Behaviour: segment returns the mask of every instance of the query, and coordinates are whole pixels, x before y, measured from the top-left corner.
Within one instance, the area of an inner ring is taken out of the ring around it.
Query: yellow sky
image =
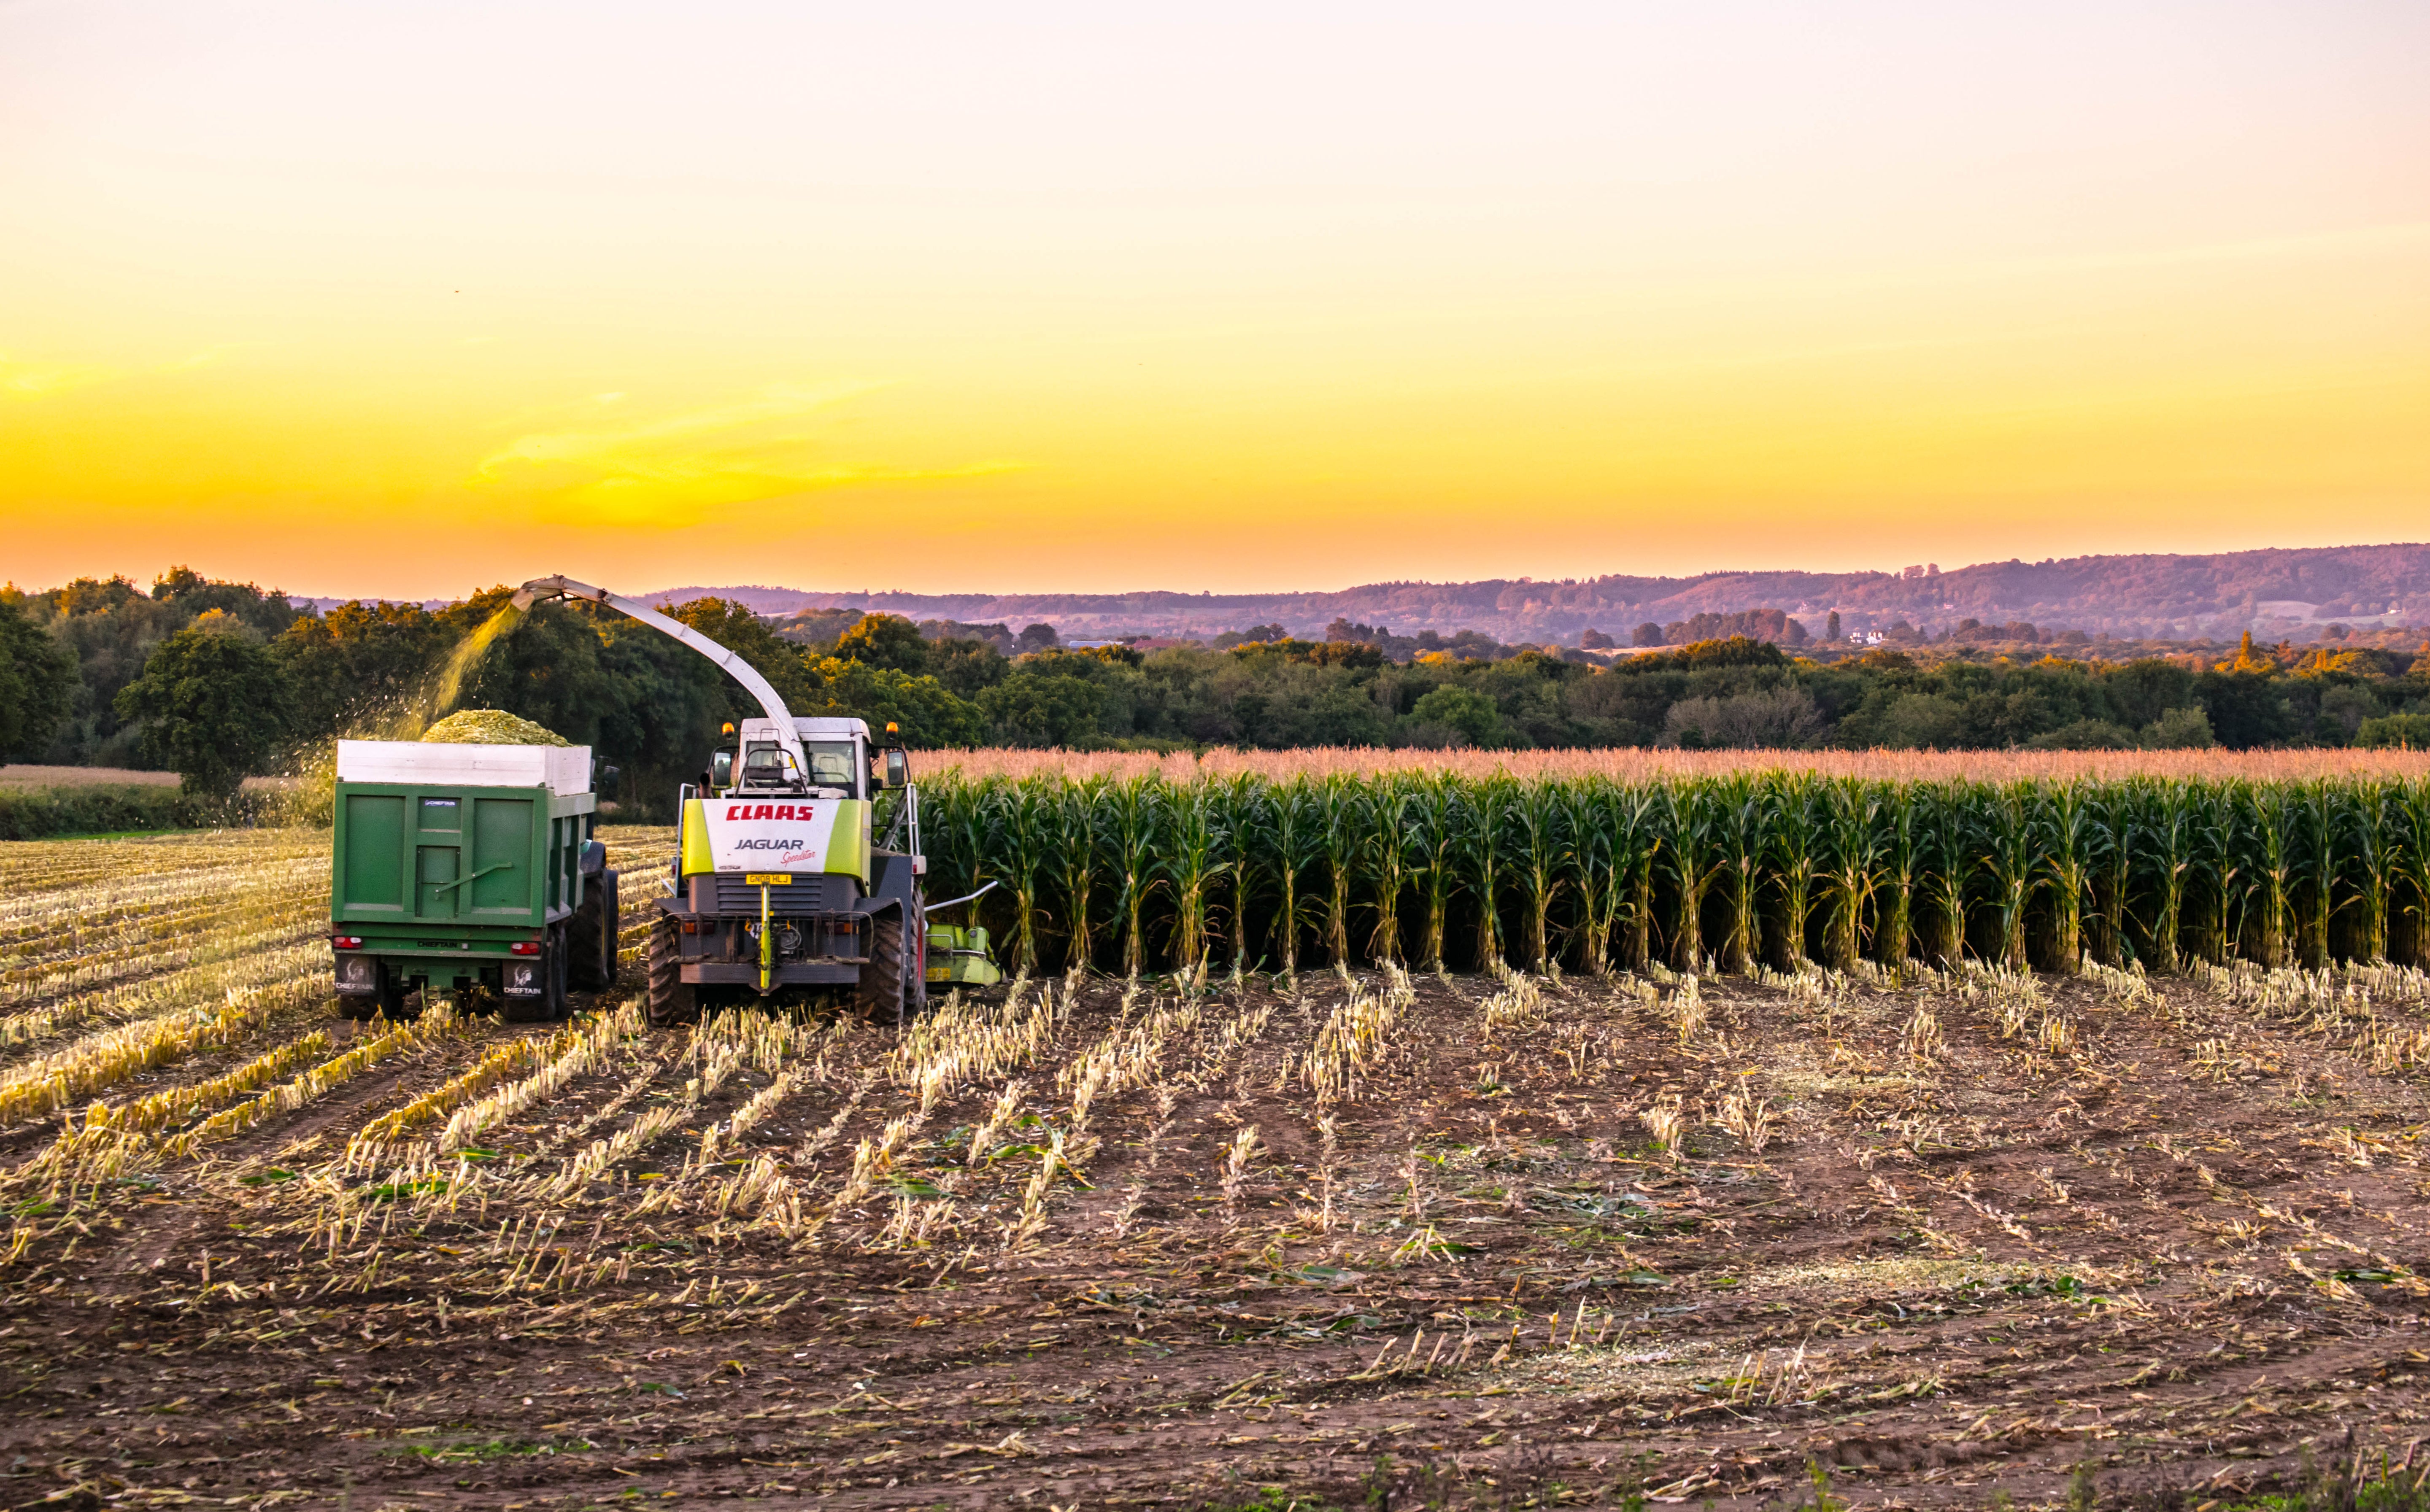
[[[0,574],[29,585],[174,562],[314,593],[441,594],[555,571],[634,590],[691,582],[955,590],[1329,588],[1375,579],[1817,566],[2425,539],[2430,490],[2430,11],[2394,3],[1562,8],[1247,8],[1188,25],[1117,7],[840,19],[791,8],[356,7],[12,0],[0,12]]]

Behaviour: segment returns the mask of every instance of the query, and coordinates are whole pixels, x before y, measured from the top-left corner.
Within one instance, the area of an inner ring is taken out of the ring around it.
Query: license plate
[[[748,873],[744,879],[748,886],[787,886],[792,884],[793,878],[790,873]]]

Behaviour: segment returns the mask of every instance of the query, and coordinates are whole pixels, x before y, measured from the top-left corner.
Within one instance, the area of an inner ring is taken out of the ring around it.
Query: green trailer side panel
[[[341,905],[346,918],[405,914],[405,861],[401,852],[407,814],[407,798],[393,793],[349,793],[340,819],[346,841],[341,847]]]
[[[579,853],[596,822],[594,794],[551,795],[546,789],[340,783],[333,862],[332,924],[392,922],[406,928],[480,925],[533,931],[565,916],[582,899]]]
[[[537,849],[536,802],[532,797],[467,792],[473,807],[471,870],[475,878],[460,889],[469,894],[461,916],[486,922],[539,922],[533,911],[533,882],[546,864],[545,854]],[[557,889],[552,870],[543,909],[557,903]]]

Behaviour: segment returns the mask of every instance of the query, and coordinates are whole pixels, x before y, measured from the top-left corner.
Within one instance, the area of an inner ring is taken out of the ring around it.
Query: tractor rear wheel
[[[906,945],[905,915],[899,910],[871,918],[869,961],[862,969],[855,991],[856,1004],[861,1013],[873,1022],[901,1026],[907,1005],[907,966]]]
[[[663,912],[652,922],[647,950],[647,987],[645,1009],[648,1022],[653,1028],[671,1028],[698,1022],[699,1012],[697,988],[682,982],[680,972],[680,938],[677,920]]]

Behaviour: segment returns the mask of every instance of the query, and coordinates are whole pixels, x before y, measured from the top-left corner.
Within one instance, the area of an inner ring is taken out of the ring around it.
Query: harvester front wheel
[[[662,912],[652,925],[648,942],[646,1012],[649,1023],[655,1028],[670,1028],[697,1022],[699,1014],[696,987],[682,982],[680,972],[680,936],[676,919]]]
[[[907,1005],[907,968],[904,914],[898,910],[872,918],[870,927],[869,964],[863,967],[854,994],[858,1010],[874,1023],[902,1025]]]

